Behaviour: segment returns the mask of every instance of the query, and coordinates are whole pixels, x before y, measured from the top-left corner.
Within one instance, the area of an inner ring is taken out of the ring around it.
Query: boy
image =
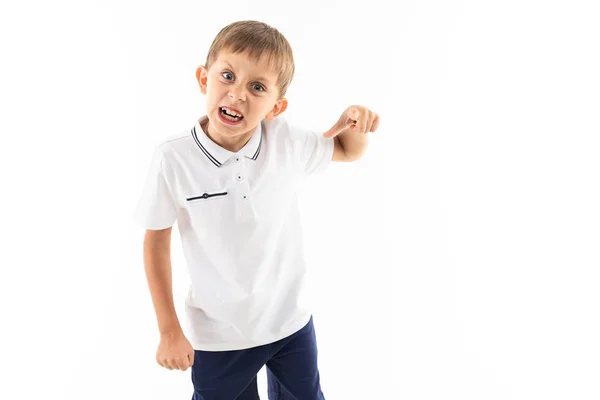
[[[156,360],[162,367],[185,371],[190,365],[195,400],[258,400],[256,374],[266,364],[270,400],[323,400],[317,363],[317,349],[312,317],[303,292],[305,265],[302,252],[301,229],[294,188],[300,179],[324,170],[330,161],[350,162],[359,159],[367,146],[367,133],[377,130],[379,116],[362,106],[350,106],[328,132],[319,134],[292,127],[280,116],[287,108],[288,100],[284,97],[294,75],[294,62],[290,45],[280,32],[260,21],[240,21],[223,28],[212,43],[205,65],[197,68],[196,75],[202,94],[206,95],[206,115],[197,120],[191,129],[166,139],[156,148],[143,193],[135,212],[135,221],[146,229],[143,252],[146,275],[160,331]],[[170,234],[177,220],[191,284],[185,305],[190,331],[186,339],[173,306],[170,255]]]

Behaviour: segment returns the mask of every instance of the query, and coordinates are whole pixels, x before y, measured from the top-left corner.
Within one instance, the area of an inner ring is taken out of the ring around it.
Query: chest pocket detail
[[[187,198],[186,197],[186,201],[191,202],[201,202],[207,199],[209,199],[217,197],[223,197],[228,195],[228,192],[218,192],[214,193],[205,193],[201,195]]]

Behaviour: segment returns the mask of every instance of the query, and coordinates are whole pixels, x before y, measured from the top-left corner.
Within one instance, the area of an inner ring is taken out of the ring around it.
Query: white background
[[[3,230],[0,277],[0,399],[190,399],[193,391],[189,371],[168,371],[154,362],[159,335],[142,264],[142,231],[132,225],[132,217],[155,144],[165,136],[186,130],[206,109],[194,75],[219,29],[238,19],[259,19],[276,27],[288,38],[295,52],[297,73],[288,94],[291,103],[285,117],[309,128],[327,131],[349,104],[362,104],[381,114],[380,130],[372,134],[366,155],[354,164],[335,164],[302,186],[301,201],[312,289],[317,306],[314,312],[323,390],[328,400],[353,399],[465,400],[598,399],[600,370],[600,248],[600,118],[600,13],[593,1],[411,1],[393,2],[303,1],[4,1],[0,9],[1,53],[1,218]],[[173,231],[174,292],[179,314],[188,285],[177,230]],[[264,368],[259,376],[261,398],[267,399]]]

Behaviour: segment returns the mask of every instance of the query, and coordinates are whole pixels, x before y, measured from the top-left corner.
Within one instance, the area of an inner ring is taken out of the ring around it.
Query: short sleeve
[[[173,225],[177,218],[177,208],[175,200],[167,182],[164,170],[164,160],[159,146],[154,152],[141,196],[134,211],[133,220],[136,225],[145,229],[154,230],[159,230],[167,228]]]
[[[313,131],[303,129],[293,128],[293,134],[297,147],[296,151],[299,158],[301,171],[307,176],[325,171],[332,161],[334,149],[334,138],[325,138],[322,133],[318,133]]]

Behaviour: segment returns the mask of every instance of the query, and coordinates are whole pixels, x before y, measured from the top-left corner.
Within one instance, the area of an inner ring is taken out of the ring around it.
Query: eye
[[[225,79],[230,80],[232,80],[233,79],[233,75],[229,72],[224,72],[221,74]],[[232,78],[228,78],[229,75]]]
[[[254,84],[253,87],[256,91],[264,91],[266,90],[262,85],[258,84]]]

